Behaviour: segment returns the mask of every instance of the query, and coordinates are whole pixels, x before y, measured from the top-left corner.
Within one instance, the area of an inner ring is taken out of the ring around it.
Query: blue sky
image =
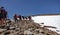
[[[9,18],[13,18],[12,17],[15,13],[20,14],[25,16],[30,15],[43,14],[60,14],[60,0],[0,0],[0,6],[4,6],[5,8],[8,12],[8,14]]]

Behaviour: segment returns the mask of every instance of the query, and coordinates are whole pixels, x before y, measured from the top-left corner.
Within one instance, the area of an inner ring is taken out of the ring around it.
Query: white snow
[[[42,26],[46,25],[44,26],[50,26],[57,27],[57,29],[50,28],[48,29],[52,30],[56,32],[56,30],[59,30],[60,32],[60,15],[48,15],[50,16],[44,15],[46,16],[32,16],[32,20],[35,20],[33,21],[40,24],[43,23],[45,24],[43,25]]]

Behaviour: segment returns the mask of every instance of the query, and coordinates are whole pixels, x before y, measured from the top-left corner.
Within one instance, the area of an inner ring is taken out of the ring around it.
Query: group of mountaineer
[[[21,20],[31,20],[31,16],[26,16],[28,17],[24,16],[15,14],[14,17],[15,22],[16,21]]]
[[[7,18],[8,20],[7,15],[8,15],[6,9],[5,11],[4,7],[0,7],[0,24],[5,23],[6,23]],[[14,14],[13,18],[14,18],[15,21],[22,20],[31,20],[31,16],[27,16],[27,17],[20,15]]]

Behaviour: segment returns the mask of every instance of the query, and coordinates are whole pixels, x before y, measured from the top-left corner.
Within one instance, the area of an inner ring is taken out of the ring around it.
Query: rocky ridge
[[[10,21],[12,22],[7,22],[7,24],[6,28],[2,28],[4,29],[0,28],[0,35],[60,35],[60,34],[57,33],[53,31],[49,30],[45,27],[40,27],[42,26],[37,23],[35,23],[31,20],[24,20],[16,22]]]

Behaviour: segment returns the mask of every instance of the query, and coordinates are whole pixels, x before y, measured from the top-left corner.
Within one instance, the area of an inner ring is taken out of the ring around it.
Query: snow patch
[[[43,23],[45,24],[42,24],[43,27],[44,25],[47,26],[52,26],[58,28],[56,29],[50,28],[49,29],[56,32],[57,29],[59,30],[60,32],[60,15],[55,15],[51,16],[35,16],[33,17],[32,15],[32,20],[35,20],[33,21],[41,25],[42,22]]]

